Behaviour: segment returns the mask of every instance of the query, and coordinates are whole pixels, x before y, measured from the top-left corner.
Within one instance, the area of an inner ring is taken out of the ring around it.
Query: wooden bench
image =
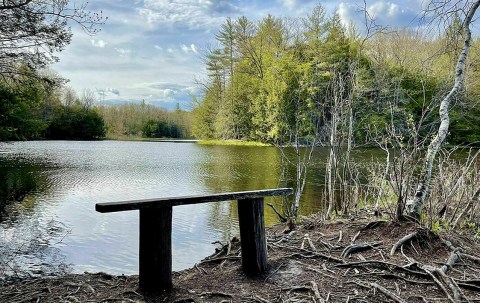
[[[142,291],[151,292],[156,292],[172,288],[172,258],[171,243],[172,221],[172,206],[234,200],[238,200],[238,210],[242,256],[242,267],[244,272],[249,275],[262,274],[267,268],[267,252],[264,222],[264,197],[270,196],[289,195],[294,191],[290,188],[224,193],[211,195],[189,196],[105,203],[96,203],[96,210],[101,213],[134,210],[140,210],[139,245],[139,286]]]

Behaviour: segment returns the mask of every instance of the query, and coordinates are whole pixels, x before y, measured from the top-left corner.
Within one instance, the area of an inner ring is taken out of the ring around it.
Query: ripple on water
[[[138,211],[103,214],[94,211],[95,202],[103,202],[202,194],[231,190],[245,190],[278,186],[278,177],[274,168],[278,166],[275,149],[262,148],[207,147],[191,144],[144,142],[99,141],[94,142],[78,141],[31,141],[1,145],[0,162],[10,160],[31,170],[42,185],[31,191],[22,203],[16,203],[14,207],[16,214],[10,213],[11,220],[0,222],[0,234],[4,235],[0,240],[0,262],[12,259],[18,268],[44,270],[45,264],[60,268],[62,264],[72,264],[71,268],[76,272],[89,271],[101,271],[130,274],[138,272]],[[214,251],[214,241],[225,242],[238,233],[236,203],[224,202],[175,207],[173,214],[173,268],[177,270],[189,267]]]

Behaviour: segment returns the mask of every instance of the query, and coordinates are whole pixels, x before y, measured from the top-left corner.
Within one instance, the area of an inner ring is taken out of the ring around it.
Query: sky
[[[201,86],[196,83],[205,78],[206,71],[203,60],[207,47],[215,45],[215,34],[226,18],[244,16],[251,20],[260,20],[268,14],[278,17],[305,17],[319,2],[331,15],[336,11],[344,22],[353,21],[360,29],[363,25],[363,15],[360,11],[364,6],[363,0],[336,1],[332,0],[318,1],[298,0],[116,0],[90,0],[88,6],[91,11],[101,11],[108,19],[97,35],[91,36],[82,31],[78,26],[72,25],[73,35],[71,44],[62,52],[58,54],[60,61],[51,68],[70,81],[66,84],[76,90],[80,96],[85,89],[94,90],[100,103],[139,102],[143,100],[147,103],[171,109],[178,103],[180,107],[187,110],[192,108],[192,96],[201,96]],[[376,19],[377,24],[395,27],[410,26],[422,11],[423,0],[396,0],[388,1],[366,0],[367,12]]]

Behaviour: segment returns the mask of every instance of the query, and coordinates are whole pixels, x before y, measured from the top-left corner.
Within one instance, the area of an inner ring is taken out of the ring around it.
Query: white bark
[[[330,151],[326,171],[326,183],[328,207],[326,213],[326,218],[330,218],[336,202],[335,195],[335,184],[336,178],[337,160],[336,149],[338,145],[338,138],[337,134],[338,122],[338,107],[337,96],[334,96],[334,101],[331,112],[332,117],[329,143],[330,147]]]
[[[439,112],[441,122],[436,135],[432,140],[429,146],[425,159],[423,174],[421,182],[418,186],[414,199],[408,201],[406,207],[411,216],[418,217],[421,213],[423,208],[426,195],[427,195],[432,174],[433,163],[438,152],[448,133],[449,125],[449,107],[451,102],[461,89],[464,81],[466,61],[470,50],[471,38],[472,40],[470,26],[475,13],[480,4],[480,0],[477,0],[472,4],[467,13],[463,24],[463,28],[465,36],[464,44],[461,52],[458,58],[455,70],[455,81],[453,86],[449,93],[444,98],[441,102]]]

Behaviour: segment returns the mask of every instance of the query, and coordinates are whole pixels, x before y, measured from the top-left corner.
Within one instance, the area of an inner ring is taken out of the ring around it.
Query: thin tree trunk
[[[441,122],[436,135],[430,143],[425,159],[423,174],[421,182],[418,186],[414,199],[407,202],[407,209],[410,215],[414,217],[419,217],[423,209],[425,198],[428,192],[432,174],[433,163],[438,152],[448,133],[449,125],[449,108],[450,104],[462,87],[465,75],[465,70],[466,62],[470,48],[471,40],[471,34],[470,25],[477,9],[480,5],[480,0],[477,0],[469,9],[463,24],[463,28],[465,36],[464,45],[458,58],[455,70],[455,81],[454,85],[450,91],[441,102],[439,112]]]
[[[326,170],[327,176],[327,192],[328,206],[326,214],[326,218],[331,218],[331,214],[335,207],[335,187],[337,164],[336,146],[337,144],[337,107],[337,99],[338,98],[334,97],[334,103],[332,109],[332,117],[330,135],[330,152]]]
[[[386,148],[382,148],[386,153],[386,163],[383,175],[381,181],[379,189],[375,203],[375,206],[374,206],[376,214],[380,214],[380,202],[382,197],[385,184],[384,184],[387,179],[388,173],[390,169],[390,152],[387,146],[384,147]]]

